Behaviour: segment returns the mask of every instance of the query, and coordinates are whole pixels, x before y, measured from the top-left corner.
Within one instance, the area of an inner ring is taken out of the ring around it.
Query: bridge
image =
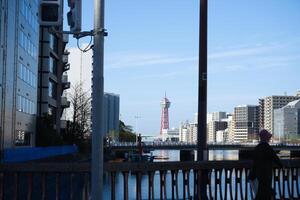
[[[197,148],[197,144],[195,143],[170,142],[142,142],[142,146],[143,150],[147,151],[160,150],[196,150]],[[241,144],[231,143],[223,144],[217,143],[213,144],[211,143],[207,145],[207,146],[209,150],[251,150],[258,144],[256,143],[247,143]],[[137,144],[136,143],[132,143],[126,142],[128,143],[113,143],[105,147],[115,151],[128,151],[133,150],[137,148]],[[285,144],[279,143],[281,144],[271,144],[274,150],[279,151],[283,150],[294,151],[300,150],[300,144],[287,143]]]

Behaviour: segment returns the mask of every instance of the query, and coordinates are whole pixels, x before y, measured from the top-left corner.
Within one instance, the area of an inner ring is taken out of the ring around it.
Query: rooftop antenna
[[[287,92],[285,90],[284,95],[287,96]]]

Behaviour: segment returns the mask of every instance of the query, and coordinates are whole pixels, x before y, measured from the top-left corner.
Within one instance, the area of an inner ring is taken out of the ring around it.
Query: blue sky
[[[166,91],[171,104],[170,113],[170,127],[177,127],[181,121],[192,120],[197,109],[198,35],[199,1],[193,0],[127,0],[106,0],[105,22],[109,35],[105,40],[105,91],[120,94],[121,102],[121,118],[126,123],[135,126],[134,115],[142,117],[137,122],[139,131],[146,135],[155,135],[159,132],[160,120],[160,101]],[[208,111],[223,111],[232,112],[234,106],[242,104],[257,104],[258,98],[277,94],[295,94],[300,88],[300,0],[209,0],[208,61]],[[93,23],[93,0],[83,0],[83,30],[91,30]],[[75,40],[70,42],[69,47],[75,47]]]

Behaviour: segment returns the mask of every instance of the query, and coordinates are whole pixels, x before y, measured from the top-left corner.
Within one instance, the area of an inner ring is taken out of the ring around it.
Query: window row
[[[37,55],[38,51],[37,47],[36,47],[22,30],[20,30],[19,41],[19,45],[30,55],[34,58],[35,61],[37,59]]]
[[[33,115],[36,114],[36,103],[32,101],[27,98],[20,95],[17,95],[17,110],[20,112],[22,112]]]
[[[19,63],[18,72],[18,77],[28,84],[34,88],[38,87],[37,86],[37,76],[30,70],[24,65],[21,63]]]
[[[35,33],[38,33],[39,29],[39,26],[38,19],[37,15],[33,12],[32,11],[31,6],[30,8],[28,0],[21,0],[20,3],[20,9],[21,13],[31,27],[33,29]],[[37,7],[37,3],[35,6]]]

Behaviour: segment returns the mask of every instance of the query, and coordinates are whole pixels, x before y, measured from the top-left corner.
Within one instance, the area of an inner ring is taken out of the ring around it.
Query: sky
[[[170,127],[178,127],[180,122],[188,120],[193,121],[194,115],[197,111],[198,63],[199,1],[193,0],[106,0],[105,7],[105,27],[108,31],[108,35],[105,39],[104,66],[105,91],[120,94],[120,118],[127,124],[131,125],[144,135],[158,135],[160,127],[160,102],[166,93],[171,105],[169,111]],[[258,104],[258,98],[273,95],[294,95],[300,88],[300,0],[209,0],[208,13],[208,112],[220,111],[233,112],[234,106],[249,104]],[[69,57],[71,69],[68,73],[72,84],[80,81],[80,52],[77,48],[76,40],[70,37],[68,48],[71,53]],[[93,26],[93,0],[83,0],[82,30],[91,30]],[[83,53],[82,79],[86,91],[90,88],[91,72],[91,52]],[[89,42],[89,38],[80,40],[80,45],[84,46]]]

